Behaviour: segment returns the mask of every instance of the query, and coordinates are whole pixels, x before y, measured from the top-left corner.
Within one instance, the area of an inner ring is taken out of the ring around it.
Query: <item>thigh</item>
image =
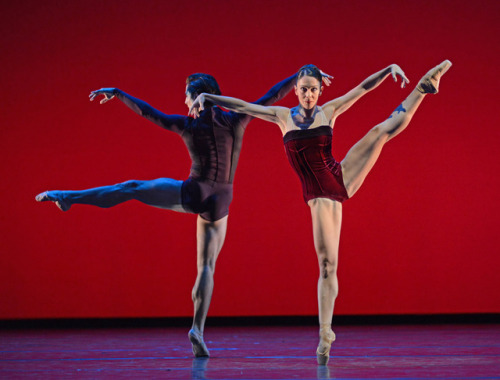
[[[159,178],[154,180],[144,181],[140,181],[138,186],[136,189],[137,195],[137,199],[144,203],[152,206],[176,211],[185,212],[184,208],[182,206],[182,200],[181,191],[183,182],[181,181],[168,178]]]
[[[316,198],[307,202],[311,209],[314,243],[320,265],[325,259],[332,264],[336,264],[338,259],[338,252],[340,236],[342,216],[342,205],[340,202],[325,198]]]
[[[383,146],[389,137],[384,131],[383,124],[379,124],[373,128],[349,150],[341,164],[344,183],[350,198],[359,189],[378,158]]]

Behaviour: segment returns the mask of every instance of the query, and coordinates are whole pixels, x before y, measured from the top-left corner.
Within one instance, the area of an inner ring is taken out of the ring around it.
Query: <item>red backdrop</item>
[[[168,113],[186,113],[184,98],[185,77],[194,72],[209,72],[217,78],[224,94],[254,100],[305,63],[313,63],[336,77],[332,86],[324,91],[322,102],[340,96],[370,74],[392,63],[399,63],[414,85],[428,69],[447,58],[455,64],[442,81],[440,94],[427,97],[407,130],[386,146],[379,161],[356,196],[345,203],[339,268],[340,290],[336,314],[433,313],[500,312],[498,234],[498,152],[499,138],[498,95],[498,1],[292,1],[82,1],[19,1],[1,4],[1,148],[2,152],[0,290],[0,318],[189,316],[192,312],[190,293],[195,277],[195,216],[165,211],[130,202],[108,210],[78,205],[65,214],[49,203],[37,204],[33,196],[46,189],[79,189],[121,182],[128,179],[187,178],[190,158],[180,138],[140,118],[116,100],[102,106],[87,99],[90,90],[114,85]],[[216,286],[210,316],[271,315],[316,315],[316,280],[318,274],[308,207],[302,201],[299,182],[286,161],[278,127],[255,119],[247,129],[236,179],[226,242],[217,265]],[[337,120],[334,133],[334,156],[341,160],[349,148],[373,126],[389,116],[409,92],[388,80]],[[293,107],[297,102],[293,93],[279,104]]]

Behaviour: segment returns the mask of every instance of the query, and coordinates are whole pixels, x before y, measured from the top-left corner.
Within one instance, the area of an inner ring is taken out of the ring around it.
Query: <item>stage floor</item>
[[[0,379],[37,379],[70,378],[96,379],[105,378],[178,379],[360,379],[500,379],[500,324],[469,325],[448,325],[344,326],[336,327],[337,340],[333,346],[328,367],[316,365],[317,328],[309,326],[285,327],[206,327],[205,338],[211,354],[210,359],[193,359],[186,328],[84,329],[0,330]]]

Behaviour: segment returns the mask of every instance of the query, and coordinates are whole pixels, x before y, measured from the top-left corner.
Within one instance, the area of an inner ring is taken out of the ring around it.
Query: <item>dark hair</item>
[[[188,85],[187,91],[194,97],[202,93],[208,93],[216,95],[222,95],[218,84],[215,78],[211,75],[203,73],[195,73],[188,76],[186,80],[186,84]],[[196,84],[195,88],[190,88],[193,82],[201,82]],[[202,92],[198,92],[199,89]]]
[[[322,76],[321,72],[315,65],[310,64],[306,65],[305,65],[299,69],[297,76],[297,81],[301,78],[305,76],[310,76],[316,78],[320,83],[321,85],[322,80]]]
[[[186,92],[190,95],[192,99],[196,99],[200,94],[204,93],[208,93],[213,94],[213,89],[207,85],[206,81],[202,78],[200,78],[189,83],[187,86]],[[204,108],[208,109],[215,105],[209,101],[205,101]]]

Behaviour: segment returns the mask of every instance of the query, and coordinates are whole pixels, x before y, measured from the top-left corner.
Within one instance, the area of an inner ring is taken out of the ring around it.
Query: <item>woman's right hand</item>
[[[189,110],[188,116],[193,116],[191,117],[195,118],[199,117],[200,112],[204,110],[205,95],[202,93],[195,99]]]
[[[101,89],[93,91],[92,90],[89,96],[91,102],[92,101],[99,95],[104,95],[104,97],[100,102],[100,104],[103,104],[110,100],[114,98],[117,89],[115,88],[101,88]]]
[[[392,64],[390,67],[391,71],[391,74],[395,82],[397,82],[398,78],[397,79],[398,75],[401,79],[401,88],[403,88],[409,83],[409,79],[406,76],[401,68],[396,64]]]

